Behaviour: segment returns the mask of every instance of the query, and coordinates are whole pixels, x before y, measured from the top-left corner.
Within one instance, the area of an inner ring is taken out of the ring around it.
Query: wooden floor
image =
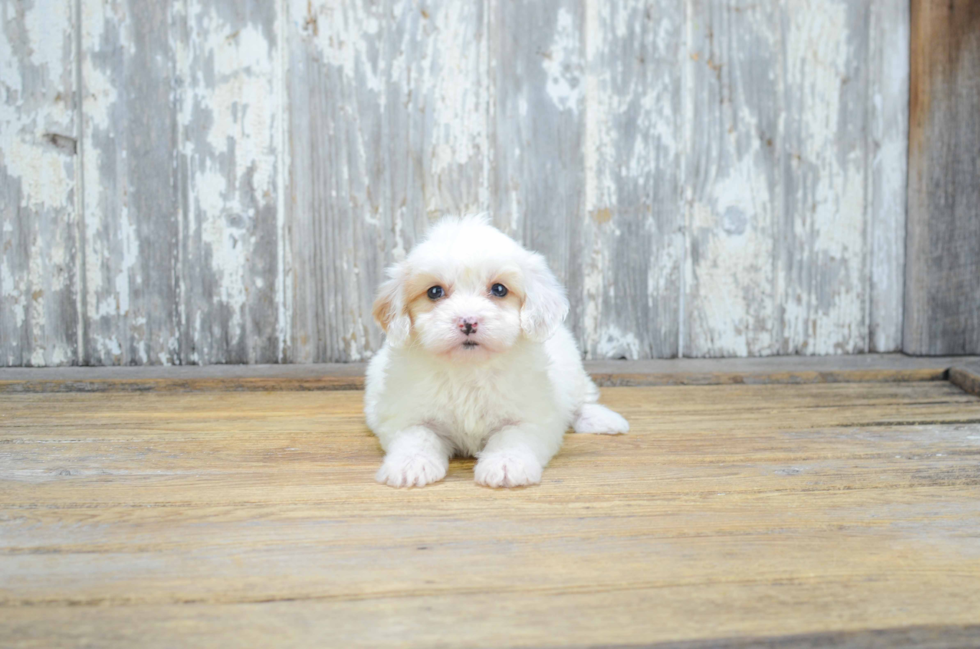
[[[632,421],[632,433],[623,437],[570,436],[536,488],[492,491],[472,483],[472,461],[453,461],[446,481],[424,489],[396,490],[372,482],[382,452],[363,424],[359,391],[0,393],[0,647],[458,646],[463,647],[632,645],[681,642],[685,646],[980,646],[980,399],[943,380],[911,382],[605,388],[602,400]]]

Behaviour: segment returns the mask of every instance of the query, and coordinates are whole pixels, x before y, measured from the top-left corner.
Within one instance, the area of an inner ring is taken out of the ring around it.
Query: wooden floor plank
[[[446,481],[420,490],[395,490],[372,483],[382,453],[363,423],[359,391],[8,393],[0,395],[0,637],[4,646],[435,646],[576,646],[692,642],[697,646],[837,646],[870,646],[884,639],[948,647],[980,620],[980,399],[944,381],[606,388],[602,400],[631,419],[632,432],[618,437],[569,435],[539,487],[509,491],[490,491],[472,483],[472,460],[453,460]]]
[[[786,356],[739,358],[688,358],[623,361],[586,361],[586,368],[601,387],[634,386],[829,383],[932,381],[946,380],[950,366],[980,362],[979,356],[937,357],[915,357],[892,353],[824,356]],[[245,391],[354,390],[363,388],[366,363],[334,363],[330,364],[167,366],[0,368],[0,393],[102,392],[109,391],[175,391],[180,392],[226,390]]]
[[[974,361],[970,362],[959,362],[949,369],[949,380],[966,392],[976,396],[980,397],[980,361]]]

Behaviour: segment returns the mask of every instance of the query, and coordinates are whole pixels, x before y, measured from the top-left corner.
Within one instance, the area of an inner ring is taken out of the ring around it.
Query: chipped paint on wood
[[[584,306],[579,327],[585,353],[592,358],[624,358],[670,357],[677,356],[683,237],[681,213],[682,98],[680,93],[682,62],[685,55],[684,7],[668,0],[657,2],[588,3],[585,18],[587,73],[585,84],[585,210],[589,217],[583,221],[572,255],[584,264],[584,283],[576,297]]]
[[[777,353],[781,318],[777,298],[778,223],[782,210],[781,128],[791,116],[782,114],[780,11],[770,3],[750,4],[735,12],[727,1],[691,3],[687,17],[688,47],[685,72],[689,79],[686,90],[684,118],[688,141],[685,163],[685,206],[686,240],[682,356],[751,356]]]
[[[894,282],[902,263],[900,244],[904,227],[903,162],[881,167],[880,153],[899,154],[907,117],[900,78],[907,52],[901,45],[885,44],[883,30],[904,25],[901,11],[881,20],[888,8],[877,3],[836,0],[787,5],[773,3],[693,2],[691,73],[693,77],[693,154],[686,167],[692,200],[689,206],[685,342],[682,353],[691,356],[852,353],[899,349],[900,305]],[[869,103],[869,88],[878,90],[877,105]],[[870,47],[887,48],[887,56]]]
[[[486,210],[487,193],[484,163],[487,137],[484,15],[480,4],[451,2],[351,2],[293,0],[289,5],[289,115],[292,200],[289,211],[293,296],[291,362],[367,359],[383,338],[370,316],[375,288],[383,277],[384,267],[411,247],[430,219],[449,213]]]
[[[180,363],[178,308],[179,193],[177,167],[176,87],[174,45],[179,36],[172,2],[125,2],[121,0],[81,0],[81,64],[83,124],[81,155],[84,175],[85,289],[85,362],[94,365]]]
[[[72,101],[76,89],[73,62],[73,2],[64,0],[0,1],[0,366],[37,366],[74,364],[78,363],[76,282],[75,133],[77,116]]]
[[[181,240],[181,327],[183,363],[267,363],[281,361],[284,343],[277,302],[281,264],[279,258],[283,225],[277,217],[278,208],[281,123],[285,116],[279,92],[281,74],[276,4],[267,2],[189,2],[186,6],[186,28],[178,57],[183,78],[180,97],[181,161],[185,186]]]
[[[867,60],[868,4],[840,0],[804,3],[808,6],[785,9],[785,126],[783,132],[783,154],[789,161],[789,173],[784,173],[780,281],[782,333],[777,352],[815,354],[867,352],[869,329],[866,307],[869,286],[867,229],[869,224],[867,114]]]
[[[544,254],[557,277],[567,285],[572,305],[568,323],[581,339],[586,305],[581,298],[587,278],[585,252],[578,247],[579,232],[586,218],[584,201],[585,165],[583,150],[586,117],[583,104],[585,75],[584,4],[569,0],[547,3],[525,0],[514,2],[502,0],[489,3],[491,113],[491,211],[498,227]]]
[[[431,221],[447,213],[491,211],[498,225],[545,255],[570,292],[572,327],[589,358],[806,354],[896,350],[902,334],[908,62],[908,10],[900,0],[803,0],[799,3],[720,0],[581,2],[372,0],[185,1],[104,0],[1,2],[5,20],[0,38],[0,211],[0,364],[134,364],[346,361],[367,359],[383,340],[369,313],[384,267],[405,254]],[[74,112],[74,80],[81,79],[80,117]]]
[[[870,175],[870,250],[869,350],[873,352],[894,351],[902,348],[906,238],[908,156],[910,24],[908,0],[883,0],[871,4],[870,28],[868,53],[869,63],[868,95],[869,99]]]

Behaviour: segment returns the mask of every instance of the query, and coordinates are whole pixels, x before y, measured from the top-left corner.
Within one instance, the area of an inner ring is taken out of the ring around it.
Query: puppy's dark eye
[[[439,286],[433,286],[428,289],[427,294],[428,298],[432,300],[436,300],[444,297],[445,293],[443,287]]]
[[[491,288],[491,294],[497,297],[505,297],[508,293],[508,289],[503,285],[499,283],[494,283]]]

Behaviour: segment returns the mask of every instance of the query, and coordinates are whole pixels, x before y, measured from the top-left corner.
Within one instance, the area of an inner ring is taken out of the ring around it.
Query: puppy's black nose
[[[469,335],[476,332],[478,326],[478,322],[474,320],[464,319],[460,319],[458,322],[458,327],[465,335]]]

